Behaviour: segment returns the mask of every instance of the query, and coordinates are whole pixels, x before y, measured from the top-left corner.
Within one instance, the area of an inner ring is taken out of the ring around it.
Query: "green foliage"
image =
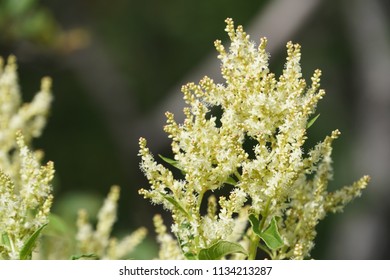
[[[40,227],[29,237],[28,238],[23,246],[20,251],[20,255],[19,256],[20,260],[26,260],[31,259],[32,255],[32,252],[35,247],[39,237],[40,237],[41,232],[47,224],[45,224]]]
[[[178,161],[165,157],[159,154],[159,156],[162,160],[176,168],[180,169],[180,167],[178,165]]]
[[[161,193],[162,197],[166,200],[173,205],[174,208],[180,211],[189,218],[190,218],[189,214],[187,212],[175,198],[169,195],[166,195]]]
[[[58,24],[49,10],[41,6],[37,0],[4,0],[0,2],[0,29],[7,39],[16,40],[30,39],[32,41],[38,44],[45,45],[52,45],[56,43],[55,41],[60,31]],[[12,25],[12,29],[8,27]]]
[[[307,129],[311,127],[319,117],[321,115],[319,114],[313,118],[308,122],[306,127]]]
[[[247,254],[244,248],[240,245],[236,243],[222,240],[219,240],[219,241],[214,244],[213,244],[207,248],[200,250],[198,257],[199,260],[219,260],[223,258],[228,255],[238,253],[246,255]]]
[[[92,253],[93,254],[89,254],[73,255],[71,256],[71,260],[81,260],[79,259],[88,260],[98,260],[99,258],[98,256]]]
[[[7,248],[8,246],[8,248],[12,246],[11,243],[11,241],[7,233],[5,232],[4,231],[1,235],[0,246],[4,247],[2,248]]]

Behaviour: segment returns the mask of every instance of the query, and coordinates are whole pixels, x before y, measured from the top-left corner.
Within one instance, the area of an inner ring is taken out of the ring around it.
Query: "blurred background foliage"
[[[154,153],[169,155],[169,145],[160,125],[165,119],[162,112],[171,108],[162,108],[172,100],[172,94],[181,100],[180,85],[190,81],[197,82],[201,76],[191,74],[203,61],[212,60],[218,64],[213,44],[214,39],[226,40],[224,18],[231,17],[246,30],[259,19],[270,17],[276,20],[275,30],[290,30],[290,22],[300,10],[307,10],[300,23],[288,33],[283,42],[272,46],[270,67],[277,75],[281,73],[285,60],[285,43],[290,40],[302,44],[302,69],[308,82],[315,68],[323,70],[322,86],[328,93],[317,109],[321,116],[309,132],[309,148],[338,127],[343,135],[334,145],[334,160],[335,178],[330,188],[350,183],[364,174],[376,175],[362,199],[356,201],[341,215],[328,217],[319,227],[317,246],[313,252],[313,258],[389,258],[388,241],[380,238],[387,236],[389,227],[388,180],[381,177],[388,171],[389,118],[389,95],[388,74],[378,70],[386,69],[389,56],[389,2],[377,0],[365,7],[369,1],[320,1],[296,0],[292,1],[250,0],[204,0],[192,1],[174,0],[124,1],[81,0],[77,1],[41,0],[0,0],[0,55],[4,57],[14,53],[18,58],[20,79],[24,100],[29,101],[38,88],[40,78],[45,75],[52,76],[54,83],[53,90],[55,99],[48,125],[42,137],[34,142],[36,148],[44,148],[46,159],[55,161],[56,175],[54,212],[63,217],[68,224],[75,224],[77,209],[86,207],[93,217],[112,184],[121,185],[120,210],[116,232],[120,234],[144,225],[149,227],[153,240],[152,215],[163,210],[144,201],[136,191],[148,184],[138,167],[137,144],[139,136],[146,136]],[[378,53],[377,45],[383,44],[386,48],[379,48],[382,65],[380,69],[366,67],[370,52]],[[155,253],[154,241],[149,241],[136,257],[149,258]],[[374,74],[384,86],[378,89],[372,88],[365,71],[375,69]],[[256,42],[260,36],[268,36],[271,45],[273,38],[272,27],[269,34],[250,34]],[[379,144],[372,143],[378,129],[384,133]],[[373,125],[369,140],[363,137]],[[363,49],[358,43],[366,44],[373,49]],[[368,95],[374,89],[385,93]],[[383,158],[378,159],[374,147]],[[365,16],[358,17],[362,9]],[[375,100],[380,95],[380,103]]]

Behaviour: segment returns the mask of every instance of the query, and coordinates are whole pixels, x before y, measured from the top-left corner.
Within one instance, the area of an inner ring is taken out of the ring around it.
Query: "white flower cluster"
[[[332,193],[327,193],[326,186],[332,176],[331,161],[331,142],[339,136],[338,129],[307,153],[303,149],[310,120],[318,102],[325,94],[319,87],[321,71],[316,70],[308,87],[302,77],[300,63],[300,45],[289,42],[287,46],[287,61],[282,75],[277,80],[268,68],[267,40],[262,38],[257,48],[240,26],[235,29],[232,19],[226,19],[226,30],[232,42],[227,52],[219,40],[214,43],[218,52],[225,84],[216,84],[208,77],[203,78],[198,85],[191,83],[183,86],[184,100],[190,106],[184,109],[186,118],[183,124],[176,124],[173,114],[167,113],[167,124],[164,129],[172,140],[173,159],[161,158],[180,170],[184,175],[183,180],[175,179],[171,171],[155,161],[146,145],[146,139],[140,138],[141,167],[152,188],[140,190],[140,194],[157,204],[161,204],[172,213],[173,220],[172,231],[175,235],[182,254],[187,258],[211,256],[207,248],[217,248],[229,252],[238,249],[232,243],[241,244],[250,258],[255,258],[258,246],[274,258],[308,258],[316,234],[315,227],[327,212],[334,212],[343,208],[346,203],[358,196],[369,180],[367,175],[353,185]],[[264,232],[273,234],[281,242],[273,243],[265,237]],[[208,196],[209,200],[206,216],[202,205]],[[222,193],[217,202],[212,193],[217,190]],[[219,108],[221,115],[216,114],[214,108]]]
[[[15,58],[11,56],[6,66],[3,66],[3,61],[0,57],[0,232],[1,236],[0,243],[0,259],[11,259],[30,258],[36,232],[42,229],[48,222],[48,217],[53,198],[51,184],[54,174],[53,162],[49,162],[42,167],[40,161],[42,157],[42,153],[38,151],[32,152],[29,147],[31,139],[40,135],[45,124],[52,97],[50,90],[50,78],[42,79],[41,89],[35,96],[31,103],[21,104],[21,96],[18,84]]]
[[[145,228],[139,228],[131,234],[123,238],[118,242],[117,238],[110,237],[112,229],[117,217],[117,205],[120,193],[120,189],[119,186],[112,186],[111,189],[100,210],[97,217],[98,219],[95,231],[88,220],[88,215],[86,211],[82,209],[79,212],[77,224],[78,230],[76,237],[77,241],[77,250],[79,254],[79,258],[89,258],[91,257],[101,259],[122,259],[128,256],[144,238],[147,232]]]
[[[51,88],[51,80],[47,77],[42,79],[40,91],[36,94],[31,102],[23,104],[18,83],[16,57],[10,56],[6,65],[3,65],[3,61],[0,57],[0,259],[29,259],[43,256],[68,259],[69,247],[73,249],[73,245],[66,243],[61,239],[43,239],[42,246],[36,249],[36,245],[43,229],[49,222],[49,215],[53,199],[51,183],[54,175],[54,166],[52,161],[41,167],[40,161],[44,154],[40,151],[31,151],[30,144],[32,139],[40,136],[45,124],[52,99]],[[118,241],[110,236],[113,225],[116,220],[117,202],[119,198],[119,187],[113,186],[98,215],[98,222],[96,232],[88,221],[87,213],[81,209],[78,221],[78,228],[76,250],[81,254],[74,257],[87,258],[91,256],[103,259],[118,259],[126,257],[142,240],[146,234],[146,228],[140,228],[132,233]],[[55,232],[63,221],[58,217],[50,217],[50,222],[54,222],[49,231]],[[61,246],[68,246],[65,251]]]

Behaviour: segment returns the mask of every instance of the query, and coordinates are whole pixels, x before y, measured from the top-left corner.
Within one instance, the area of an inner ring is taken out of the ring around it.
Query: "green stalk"
[[[197,215],[200,215],[200,211],[201,203],[202,203],[205,191],[202,189],[201,193],[199,193],[197,201],[197,207],[196,211]],[[199,231],[199,235],[196,236],[194,242],[195,240],[196,247],[198,251],[199,248],[199,240],[200,236],[204,241],[205,239],[205,238],[202,230],[200,226]]]
[[[234,175],[237,177],[238,181],[241,181],[241,176],[237,169],[234,171]]]
[[[256,258],[257,253],[257,249],[260,239],[261,238],[252,231],[252,234],[250,247],[249,249],[248,260],[255,260]]]
[[[260,241],[260,237],[252,231],[251,243],[250,245],[248,257],[248,260],[255,260],[256,258],[257,253],[257,249],[259,246]],[[271,198],[269,198],[266,204],[266,206],[262,215],[262,218],[260,222],[259,229],[261,231],[262,231],[267,217],[271,200]],[[271,252],[268,251],[270,250],[265,250],[270,256],[271,257],[272,256]],[[263,250],[265,249],[263,248],[262,248]]]

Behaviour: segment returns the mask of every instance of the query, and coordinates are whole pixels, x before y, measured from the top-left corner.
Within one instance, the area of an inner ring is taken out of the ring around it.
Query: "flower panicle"
[[[346,204],[359,195],[368,183],[368,176],[351,185],[329,194],[327,186],[333,175],[331,154],[333,141],[339,137],[340,133],[337,129],[307,152],[303,147],[307,138],[307,131],[318,116],[313,117],[317,104],[326,94],[320,87],[321,70],[315,70],[309,87],[303,78],[301,66],[301,46],[288,41],[286,65],[279,79],[269,69],[269,55],[266,50],[267,38],[261,38],[258,47],[241,26],[235,27],[232,19],[227,18],[225,30],[231,42],[228,48],[218,39],[214,43],[221,65],[221,72],[225,82],[217,85],[210,77],[204,77],[198,84],[188,83],[182,87],[183,97],[187,105],[184,109],[185,121],[181,124],[177,124],[172,113],[166,113],[167,123],[164,129],[172,140],[173,158],[163,160],[182,172],[182,176],[177,180],[167,167],[155,161],[146,145],[146,140],[141,137],[140,144],[141,168],[150,183],[150,189],[141,189],[139,193],[154,203],[161,204],[172,213],[173,222],[171,230],[184,257],[188,259],[210,257],[217,251],[227,253],[212,257],[224,259],[230,250],[236,250],[249,259],[256,258],[257,248],[260,248],[272,258],[291,258],[300,259],[308,257],[314,245],[317,224],[327,213],[340,211]],[[156,217],[155,225],[161,237],[166,235],[166,228],[161,226],[160,218]],[[268,239],[265,233],[272,235],[272,240]],[[202,206],[207,204],[206,215]]]
[[[111,236],[114,224],[117,218],[117,206],[120,195],[120,187],[113,184],[97,215],[97,221],[96,230],[89,221],[89,217],[87,211],[84,209],[80,209],[78,213],[77,226],[78,231],[76,235],[77,243],[77,253],[81,256],[88,256],[92,254],[99,259],[121,259],[127,257],[140,243],[145,237],[147,233],[146,228],[139,228],[132,233],[124,237],[120,240]]]

